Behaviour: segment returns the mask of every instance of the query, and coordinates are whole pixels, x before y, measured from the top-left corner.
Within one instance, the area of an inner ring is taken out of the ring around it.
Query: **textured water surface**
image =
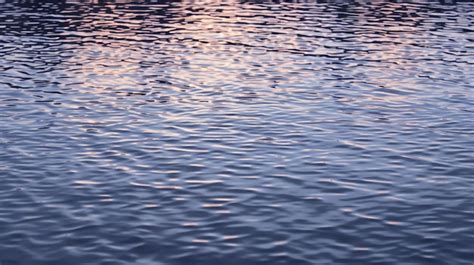
[[[267,1],[224,2],[162,1],[0,1],[0,265],[108,265],[139,264],[200,265],[415,264],[473,265],[474,257],[474,3],[465,1],[396,2],[382,1],[273,2]]]

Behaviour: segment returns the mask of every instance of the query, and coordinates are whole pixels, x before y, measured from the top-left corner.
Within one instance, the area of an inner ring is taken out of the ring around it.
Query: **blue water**
[[[473,265],[474,259],[474,3],[469,1],[306,1],[302,2],[240,1],[72,1],[0,0],[0,265],[305,265],[309,264],[392,265],[430,264]]]

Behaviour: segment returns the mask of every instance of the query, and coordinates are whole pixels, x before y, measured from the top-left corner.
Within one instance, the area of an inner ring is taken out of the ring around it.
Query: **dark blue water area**
[[[0,265],[304,265],[335,264],[366,265],[474,265],[474,2],[470,1],[138,1],[72,1],[0,0]]]

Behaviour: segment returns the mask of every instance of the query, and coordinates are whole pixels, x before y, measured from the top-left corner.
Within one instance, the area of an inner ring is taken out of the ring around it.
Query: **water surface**
[[[0,265],[111,265],[134,264],[201,265],[412,264],[473,265],[474,259],[474,3],[466,1],[393,2],[388,1],[340,1],[292,2],[248,1],[26,1],[0,0],[0,225]]]

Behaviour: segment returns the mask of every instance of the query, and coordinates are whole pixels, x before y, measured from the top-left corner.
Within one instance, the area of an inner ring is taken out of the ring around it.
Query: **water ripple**
[[[35,1],[0,0],[0,177],[0,265],[46,264],[93,264],[110,265],[133,264],[297,264],[449,264],[472,265],[474,238],[474,105],[473,4],[467,1],[376,1],[369,3],[358,1],[178,1]]]

